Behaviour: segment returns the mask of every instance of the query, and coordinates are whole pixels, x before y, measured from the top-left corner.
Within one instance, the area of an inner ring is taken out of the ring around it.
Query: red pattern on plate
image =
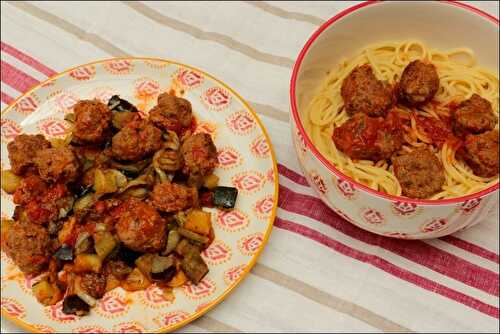
[[[259,218],[264,219],[268,219],[270,215],[274,205],[273,195],[267,195],[267,196],[257,201],[253,206],[253,210],[254,212]]]
[[[19,113],[25,115],[27,115],[31,113],[37,109],[39,105],[40,101],[40,99],[33,93],[20,99],[14,106],[14,110]]]
[[[8,119],[4,119],[2,118],[0,122],[1,126],[1,136],[2,140],[4,140],[8,142],[14,139],[17,135],[21,133],[22,129],[21,128],[15,121]]]
[[[70,127],[66,121],[60,119],[52,118],[47,118],[38,122],[37,127],[39,131],[44,135],[49,138],[62,138],[66,136],[67,132]]]
[[[303,137],[299,130],[297,129],[295,133],[297,138],[296,142],[302,153],[306,153],[307,151],[307,146]]]
[[[247,236],[242,238],[238,241],[238,247],[240,251],[243,255],[251,256],[255,254],[255,253],[260,247],[263,241],[263,237],[262,233],[258,232]]]
[[[5,312],[11,316],[17,318],[21,318],[25,317],[26,313],[25,307],[20,303],[14,299],[12,298],[2,298],[0,302],[0,306],[4,312]]]
[[[226,90],[220,87],[211,87],[204,91],[201,97],[202,101],[207,108],[212,111],[222,111],[230,105],[231,101],[231,94]]]
[[[205,133],[211,135],[212,139],[214,139],[216,134],[217,127],[216,124],[207,122],[201,122],[199,123],[198,123],[194,133],[196,134],[199,133]]]
[[[267,176],[267,181],[268,181],[272,183],[274,183],[274,177],[275,177],[274,173],[274,169],[272,168],[270,169],[269,169],[266,176]]]
[[[173,303],[165,297],[162,289],[155,284],[151,285],[140,293],[140,297],[143,303],[147,306],[154,308],[159,308],[167,306]]]
[[[241,135],[246,135],[256,128],[256,123],[252,116],[246,112],[241,112],[236,112],[232,114],[226,119],[226,123],[229,128],[236,134]]]
[[[124,59],[120,59],[116,60],[112,60],[104,63],[103,66],[105,70],[112,74],[118,75],[123,74],[128,74],[133,71],[134,66],[132,62],[128,60]]]
[[[88,326],[85,326],[79,327],[73,330],[73,333],[90,333],[88,334],[95,333],[107,333],[108,331],[104,328],[100,326],[92,325]]]
[[[235,232],[243,229],[248,226],[249,222],[249,217],[244,213],[236,209],[228,211],[220,210],[217,211],[217,223],[223,230],[231,232]]]
[[[144,77],[144,78],[137,79],[134,84],[136,94],[143,97],[150,97],[159,94],[160,90],[160,85],[158,81],[148,78]]]
[[[388,232],[383,234],[386,236],[395,238],[404,239],[410,239],[410,237],[407,233],[395,232]]]
[[[95,76],[96,72],[95,66],[94,65],[90,65],[88,66],[78,67],[70,72],[69,75],[73,78],[79,81],[86,81],[91,79]]]
[[[348,180],[339,178],[336,183],[337,188],[342,196],[345,198],[350,200],[353,199],[356,194],[356,190],[353,183],[349,182]]]
[[[62,301],[61,301],[56,304],[44,308],[44,310],[47,316],[52,320],[56,322],[63,323],[67,323],[76,321],[80,318],[74,315],[69,315],[62,312]]]
[[[191,283],[187,284],[182,287],[184,293],[188,298],[192,300],[196,300],[204,298],[209,296],[215,292],[216,286],[215,282],[211,280],[207,277],[205,277],[196,285]]]
[[[260,158],[267,158],[269,155],[270,151],[270,147],[268,142],[264,136],[260,136],[255,139],[252,142],[250,146],[250,150],[253,155]]]
[[[426,223],[421,227],[421,231],[425,233],[435,232],[438,231],[442,230],[447,226],[448,222],[446,219],[442,218],[436,218]]]
[[[312,171],[311,173],[310,171],[310,176],[316,189],[322,194],[327,194],[325,193],[329,190],[328,189],[325,182],[321,176],[314,171]]]
[[[66,112],[71,112],[75,104],[80,100],[79,96],[72,92],[69,92],[59,91],[55,93],[51,93],[50,97],[53,97],[56,108],[61,112],[68,113]]]
[[[100,101],[105,104],[107,104],[109,100],[113,95],[117,95],[118,93],[114,88],[108,87],[101,87],[96,89],[91,93],[91,97]]]
[[[239,278],[244,272],[246,267],[246,265],[239,265],[233,267],[229,269],[224,272],[224,281],[227,285],[231,285],[236,282]]]
[[[471,199],[464,202],[460,205],[460,209],[463,214],[470,214],[476,210],[481,202],[481,198],[474,198],[476,199]]]
[[[231,249],[227,244],[220,240],[214,240],[209,247],[202,252],[202,257],[208,264],[212,265],[216,265],[224,263],[230,260],[232,256]]]
[[[192,70],[184,68],[180,68],[176,73],[176,77],[179,83],[181,83],[185,88],[192,89],[200,86],[204,81],[204,77],[202,74]]]
[[[169,327],[188,318],[189,314],[187,312],[180,310],[177,311],[169,312],[158,317],[154,319],[160,326],[165,326]]]
[[[400,201],[399,201],[392,203],[392,211],[396,214],[402,216],[409,216],[414,215],[417,211],[418,207],[417,204]]]
[[[243,161],[242,157],[238,150],[234,148],[230,147],[226,147],[219,149],[217,157],[218,159],[218,167],[224,169],[228,169],[233,168],[241,164]]]
[[[361,215],[362,218],[365,223],[372,225],[381,225],[385,223],[385,219],[382,213],[381,213],[375,209],[371,208],[366,208],[362,210]]]
[[[121,323],[120,324],[113,326],[113,332],[118,333],[142,333],[145,331],[144,327],[138,322],[133,321],[129,322]]]
[[[114,291],[109,291],[103,298],[99,300],[97,305],[96,310],[101,316],[108,318],[112,318],[120,316],[128,312],[129,306],[125,299],[118,294]]]
[[[233,185],[240,191],[247,194],[253,193],[259,191],[263,186],[265,182],[265,177],[260,173],[256,171],[249,171],[247,172],[243,172],[236,175],[232,177],[231,181]]]

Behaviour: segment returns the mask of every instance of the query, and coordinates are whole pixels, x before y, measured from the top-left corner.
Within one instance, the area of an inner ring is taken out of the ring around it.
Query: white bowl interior
[[[336,21],[324,30],[312,44],[305,56],[298,73],[296,87],[297,104],[300,116],[310,100],[314,92],[324,79],[327,71],[334,67],[340,60],[354,55],[357,51],[370,44],[393,40],[420,40],[432,48],[444,50],[467,46],[475,52],[479,65],[494,71],[498,74],[499,50],[499,32],[498,25],[490,20],[467,9],[446,3],[419,1],[404,1],[395,2],[389,1],[370,5],[360,8]]]

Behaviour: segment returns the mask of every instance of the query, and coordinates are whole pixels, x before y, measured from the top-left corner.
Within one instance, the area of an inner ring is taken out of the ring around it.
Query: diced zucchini
[[[184,271],[186,275],[194,284],[198,284],[209,271],[207,265],[204,261],[199,252],[189,252],[183,259],[181,263],[181,267],[183,271]]]
[[[184,228],[179,228],[178,231],[181,235],[189,239],[201,244],[207,243],[209,239],[207,237],[191,231]]]
[[[99,273],[101,269],[102,263],[102,261],[100,257],[95,254],[78,254],[74,262],[74,266],[73,271],[79,273],[92,271],[91,272]]]
[[[44,305],[53,305],[62,299],[63,295],[56,285],[52,284],[45,280],[43,280],[32,286],[32,291],[34,295],[39,302]]]
[[[1,173],[1,187],[5,192],[9,194],[13,194],[21,182],[22,178],[13,173],[11,170],[2,170]]]
[[[128,291],[132,291],[143,290],[148,287],[151,283],[145,275],[138,268],[134,268],[134,270],[128,275],[126,279],[122,284],[123,289],[127,290]]]
[[[62,308],[63,313],[68,314],[74,314],[80,316],[87,315],[90,309],[90,306],[86,303],[79,297],[76,295],[69,295],[64,299],[63,304],[63,310]]]
[[[154,254],[145,254],[141,256],[135,261],[135,264],[140,271],[149,278],[151,277],[151,273],[153,260],[155,256]]]
[[[55,252],[54,257],[60,260],[65,261],[72,261],[73,259],[73,250],[71,246],[64,244]]]
[[[184,256],[189,253],[193,251],[200,251],[200,248],[197,246],[192,244],[189,240],[185,239],[182,239],[178,244],[175,250],[178,255]]]
[[[168,286],[173,287],[171,288],[179,287],[183,285],[187,282],[187,278],[183,271],[180,269],[179,269],[173,278],[168,282]]]
[[[108,105],[107,103],[108,108],[112,111],[121,112],[127,112],[125,111],[134,112],[138,112],[138,110],[133,104],[126,100],[121,98],[117,95],[113,95],[108,101]]]
[[[173,256],[165,257],[159,256],[155,256],[152,261],[151,274],[152,279],[157,280],[170,281],[176,272],[175,260]]]
[[[238,192],[237,188],[229,187],[225,187],[219,186],[214,189],[214,194],[213,199],[214,205],[220,208],[227,209],[231,209],[235,206],[237,198]]]
[[[93,234],[94,242],[94,247],[97,254],[102,260],[113,251],[118,244],[118,242],[113,236],[110,232],[104,231],[102,232],[97,232]]]
[[[180,234],[174,229],[173,229],[169,231],[169,232],[167,240],[167,244],[164,251],[163,250],[162,255],[167,255],[174,251],[181,238]]]
[[[209,234],[211,226],[211,213],[200,210],[192,210],[188,213],[186,221],[183,227],[188,230],[206,236]]]
[[[114,275],[110,274],[109,274],[106,279],[106,286],[105,291],[108,292],[119,286],[120,286],[120,280],[117,279]]]

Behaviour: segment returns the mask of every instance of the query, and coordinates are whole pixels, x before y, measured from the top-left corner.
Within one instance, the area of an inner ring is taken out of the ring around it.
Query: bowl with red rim
[[[443,50],[466,46],[474,51],[479,64],[498,73],[499,48],[498,44],[499,28],[499,19],[468,5],[454,2],[369,2],[360,3],[341,12],[321,25],[306,42],[295,62],[290,85],[291,121],[292,138],[300,165],[309,183],[324,203],[345,219],[361,228],[381,235],[404,239],[425,239],[441,237],[475,225],[498,210],[499,182],[481,191],[464,196],[440,200],[423,200],[391,195],[375,190],[348,177],[335,167],[314,145],[303,124],[304,112],[316,89],[326,77],[326,73],[342,60],[370,44],[386,41],[416,39],[434,48]]]

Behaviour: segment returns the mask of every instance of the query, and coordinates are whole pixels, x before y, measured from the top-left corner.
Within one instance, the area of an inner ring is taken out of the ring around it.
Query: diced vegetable
[[[21,182],[22,178],[13,173],[11,170],[2,170],[1,173],[1,187],[5,192],[9,194],[13,194]]]
[[[122,112],[128,111],[133,112],[138,112],[138,109],[132,104],[126,100],[121,98],[117,95],[113,95],[108,101],[108,107],[111,111]]]
[[[172,279],[176,272],[175,260],[173,256],[165,257],[159,256],[155,256],[153,259],[151,269],[151,277],[155,280],[163,280],[168,281]]]
[[[107,263],[108,269],[107,267],[108,270],[116,279],[121,280],[125,279],[131,272],[132,270],[133,269],[124,262],[119,260],[117,261],[110,261]]]
[[[174,218],[178,225],[178,226],[183,227],[187,219],[187,212],[183,211],[180,211],[174,214]]]
[[[110,161],[110,163],[111,167],[115,168],[121,171],[123,172],[121,173],[128,172],[137,175],[145,168],[151,163],[151,159],[147,159],[136,162],[132,164],[123,164],[117,161],[113,160]]]
[[[86,303],[79,297],[76,295],[69,295],[64,299],[63,303],[63,307],[62,309],[63,313],[68,314],[74,314],[80,316],[87,315],[90,309],[90,306]]]
[[[100,257],[95,254],[78,254],[74,262],[74,269],[73,267],[74,272],[80,273],[85,272],[91,271],[97,273],[99,273],[101,269],[102,263],[102,261]]]
[[[93,187],[91,185],[89,186],[81,186],[77,189],[74,192],[76,197],[79,198],[80,198],[92,192],[93,191]]]
[[[212,175],[205,176],[204,179],[203,186],[209,189],[213,189],[218,186],[219,178],[219,177],[214,174],[210,174]]]
[[[128,275],[126,279],[122,284],[123,289],[127,290],[128,291],[133,291],[142,290],[148,287],[151,283],[145,275],[138,268],[134,268],[134,270]]]
[[[117,129],[122,129],[129,121],[133,119],[133,113],[129,111],[125,111],[123,112],[118,112],[113,114],[112,121],[113,126]]]
[[[211,213],[200,210],[192,210],[188,213],[186,221],[183,228],[202,235],[207,236],[209,233],[211,226]]]
[[[199,252],[193,252],[188,253],[183,259],[181,263],[181,267],[183,271],[184,271],[186,275],[194,284],[198,284],[208,272],[208,267],[201,256]]]
[[[93,308],[96,304],[96,299],[88,294],[82,287],[81,284],[81,279],[83,279],[79,276],[76,276],[74,282],[74,290],[75,294],[87,304]]]
[[[122,193],[121,197],[126,198],[132,197],[142,199],[148,196],[149,192],[150,192],[147,188],[139,187],[133,187],[135,188],[130,188],[124,192]]]
[[[73,206],[75,202],[73,196],[67,196],[63,198],[58,200],[57,203],[59,210],[58,219],[64,218],[69,214],[72,212]]]
[[[73,250],[71,246],[64,244],[55,252],[54,257],[60,260],[65,261],[72,261],[73,259]]]
[[[178,232],[183,236],[198,243],[203,244],[208,242],[208,238],[207,237],[191,231],[181,227],[179,229],[178,227]]]
[[[90,252],[92,249],[93,244],[92,239],[90,233],[86,231],[83,231],[79,233],[75,243],[75,255],[77,255]]]
[[[42,304],[46,306],[49,305],[53,305],[63,298],[63,294],[56,285],[52,284],[45,280],[43,280],[32,286],[32,291],[37,300]]]
[[[139,252],[134,251],[121,245],[120,246],[119,253],[117,257],[118,259],[123,260],[126,264],[130,266],[134,266],[136,259],[138,259],[142,254]]]
[[[237,198],[238,192],[237,188],[229,187],[225,187],[219,186],[214,189],[214,194],[213,198],[214,204],[215,206],[226,209],[230,209],[234,208]]]
[[[180,269],[179,269],[173,278],[168,282],[168,286],[173,287],[171,288],[179,287],[183,285],[187,282],[187,278],[183,271]]]
[[[73,207],[74,212],[82,211],[83,210],[89,208],[96,202],[96,198],[93,193],[89,193],[79,198],[75,203]]]
[[[175,249],[181,238],[180,234],[176,231],[178,230],[170,230],[168,234],[167,243],[165,250],[162,253],[162,255],[167,255],[171,253]]]
[[[14,222],[14,220],[6,219],[1,219],[1,230],[0,228],[1,243],[3,244],[4,241],[10,228]]]
[[[59,231],[58,235],[58,239],[61,244],[68,243],[66,244],[73,245],[74,243],[75,239],[75,229],[76,221],[74,217],[71,217],[69,220],[64,223],[62,229]]]
[[[118,244],[118,242],[113,236],[110,232],[105,231],[103,232],[96,232],[93,237],[94,237],[94,247],[97,254],[102,260],[109,254],[113,251]]]
[[[155,256],[154,254],[145,254],[141,256],[135,261],[135,264],[140,271],[149,278],[150,278],[152,267],[153,260]]]
[[[119,286],[120,286],[120,280],[117,279],[114,275],[110,274],[107,276],[105,292],[108,292]]]
[[[116,192],[118,189],[118,185],[117,185],[115,177],[105,173],[106,172],[100,169],[96,169],[94,172],[94,189],[97,195],[98,194],[103,194]]]
[[[197,246],[192,244],[189,240],[185,239],[182,239],[178,244],[175,250],[178,255],[184,256],[189,253],[195,251],[199,252],[200,250],[201,249]]]

